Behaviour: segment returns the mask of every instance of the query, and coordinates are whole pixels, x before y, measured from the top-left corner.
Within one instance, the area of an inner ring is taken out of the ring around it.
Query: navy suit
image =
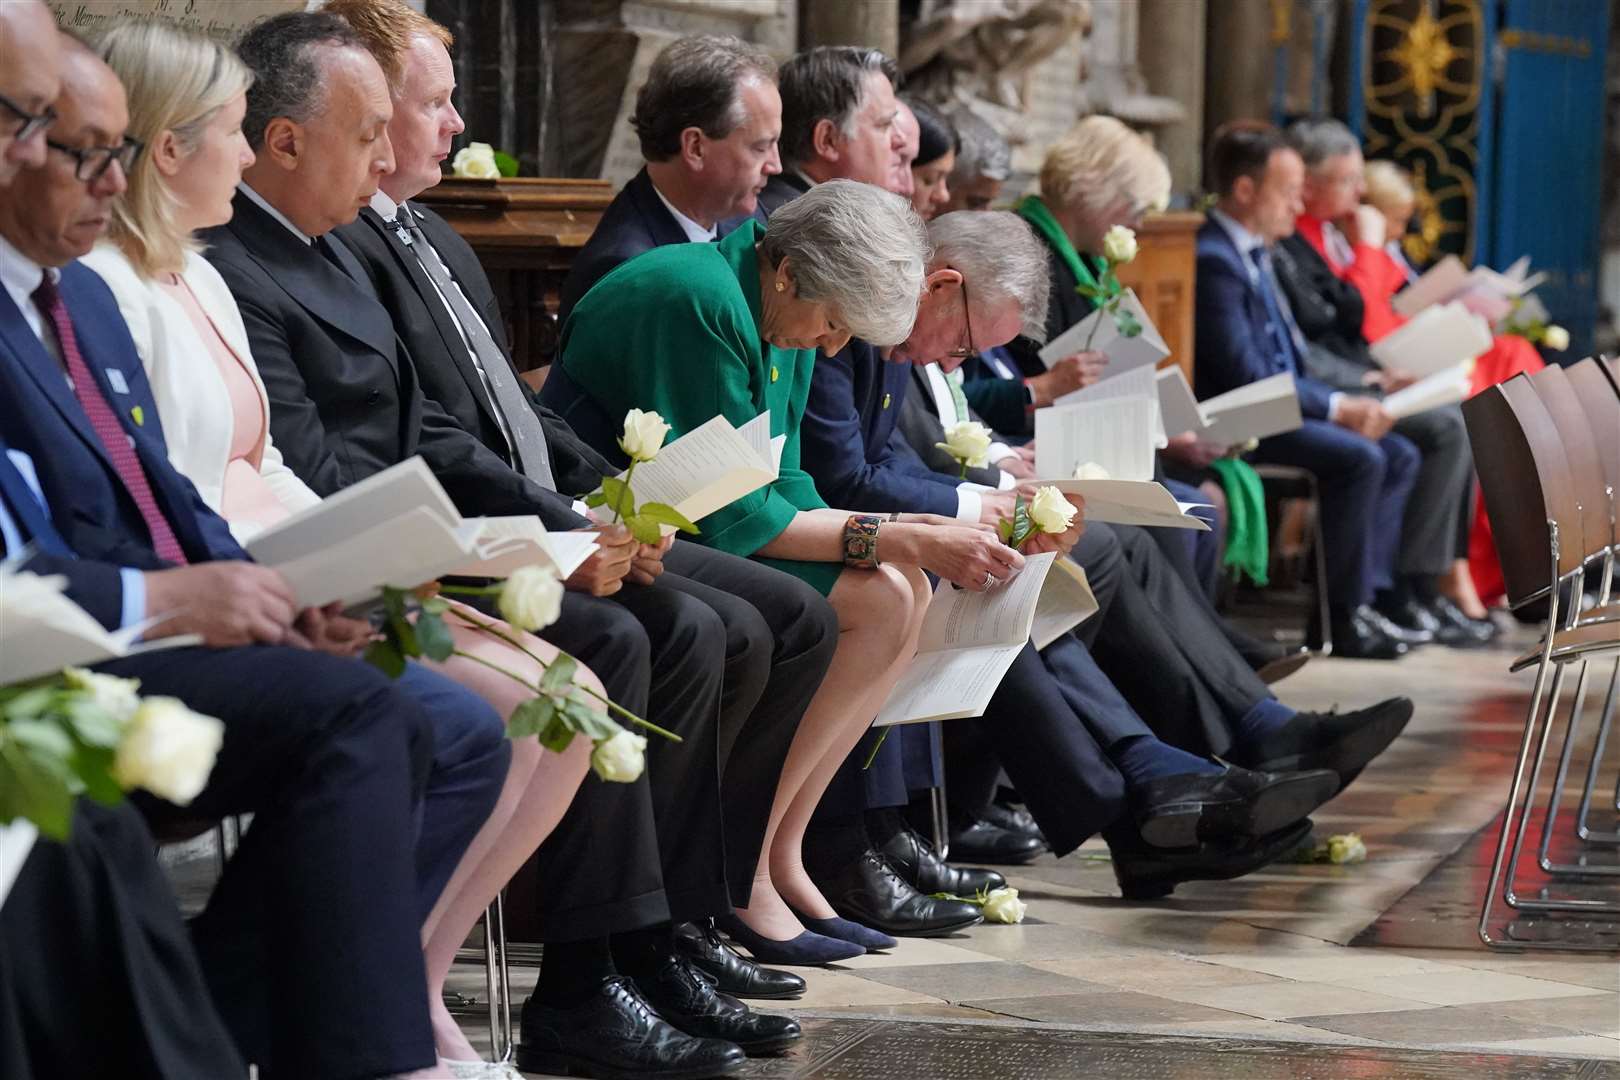
[[[107,662],[100,669],[141,680],[143,693],[172,695],[226,723],[226,738],[207,787],[185,810],[144,795],[135,800],[158,823],[254,813],[252,828],[193,928],[205,973],[237,1046],[267,1077],[382,1074],[422,1067],[433,1060],[418,934],[421,921],[499,793],[509,755],[497,719],[479,699],[418,668],[397,685],[365,664],[289,647],[167,649]],[[20,540],[37,548],[27,568],[68,573],[71,597],[108,582],[107,599],[87,608],[110,629],[122,620],[118,569],[163,570],[144,522],[57,364],[6,292],[0,292],[0,436],[31,458],[50,521],[31,511],[11,469],[0,489]],[[81,354],[135,449],[156,499],[190,563],[243,557],[228,530],[169,463],[145,374],[111,293],[94,273],[69,264],[59,281]],[[414,828],[430,763],[445,813],[432,813],[420,841]],[[455,735],[457,759],[434,759],[440,735]]]
[[[1321,492],[1321,513],[1330,603],[1345,610],[1371,602],[1376,591],[1390,587],[1407,499],[1416,476],[1420,456],[1411,442],[1395,433],[1375,442],[1329,421],[1332,388],[1302,373],[1298,333],[1292,325],[1278,326],[1260,289],[1276,290],[1274,282],[1251,279],[1249,262],[1217,220],[1211,219],[1198,232],[1195,322],[1197,397],[1204,399],[1288,370],[1295,375],[1304,424],[1297,430],[1262,440],[1252,460],[1306,468],[1316,476]],[[1278,289],[1271,294],[1278,305],[1285,303]]]

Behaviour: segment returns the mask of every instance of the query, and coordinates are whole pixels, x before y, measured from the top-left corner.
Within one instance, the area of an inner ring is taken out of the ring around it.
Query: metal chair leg
[[[1319,492],[1313,479],[1312,487],[1315,510],[1312,516],[1314,556],[1316,571],[1317,615],[1322,637],[1321,656],[1331,656],[1333,652],[1330,607],[1324,537],[1321,521],[1321,502]]]
[[[1620,695],[1620,659],[1616,659],[1612,669],[1607,696],[1600,717],[1592,756],[1577,812],[1575,830],[1578,838],[1591,843],[1620,844],[1620,831],[1601,831],[1593,829],[1589,822],[1591,806],[1615,714],[1617,699]]]
[[[947,860],[949,852],[948,812],[944,777],[941,773],[940,783],[930,790],[930,804],[933,845],[941,860]]]
[[[484,918],[485,962],[486,984],[492,1060],[499,1063],[507,1060],[515,1053],[511,1014],[511,995],[504,923],[503,897],[499,893],[486,911]]]
[[[1578,672],[1563,744],[1547,804],[1537,858],[1538,865],[1546,873],[1556,875],[1620,876],[1620,865],[1595,866],[1555,863],[1550,854],[1551,846],[1580,724],[1586,688],[1589,664],[1582,660]]]

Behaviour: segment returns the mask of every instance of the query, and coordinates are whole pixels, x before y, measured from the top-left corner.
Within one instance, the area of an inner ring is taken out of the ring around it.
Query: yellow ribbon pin
[[[885,393],[882,403],[882,409],[889,409],[891,402],[891,396],[889,393]]]
[[[144,413],[142,407],[138,405],[132,408],[131,414],[133,419],[138,426],[144,426]]]
[[[779,378],[779,369],[773,364],[770,370],[770,382],[775,383]]]

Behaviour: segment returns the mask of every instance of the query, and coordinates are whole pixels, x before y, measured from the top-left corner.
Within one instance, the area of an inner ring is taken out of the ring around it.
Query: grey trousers
[[[1460,406],[1449,406],[1420,413],[1397,422],[1393,430],[1413,442],[1421,453],[1421,465],[1407,504],[1400,543],[1397,570],[1400,574],[1432,576],[1444,573],[1457,556],[1457,536],[1466,526],[1460,519],[1469,503],[1467,493],[1473,478],[1472,456]]]

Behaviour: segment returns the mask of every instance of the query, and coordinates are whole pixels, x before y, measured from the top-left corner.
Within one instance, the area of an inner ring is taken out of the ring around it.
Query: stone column
[[[803,0],[800,12],[800,49],[821,45],[858,45],[878,48],[892,57],[898,57],[899,41],[899,0]]]
[[[1221,0],[1209,11],[1207,21],[1204,115],[1205,130],[1212,133],[1222,124],[1235,119],[1269,119],[1275,26],[1271,6],[1266,0]]]
[[[1138,64],[1152,92],[1175,99],[1185,110],[1184,118],[1156,128],[1158,146],[1168,158],[1175,192],[1195,191],[1201,183],[1204,146],[1206,0],[1140,0]],[[1224,13],[1227,5],[1224,1],[1219,6]]]

